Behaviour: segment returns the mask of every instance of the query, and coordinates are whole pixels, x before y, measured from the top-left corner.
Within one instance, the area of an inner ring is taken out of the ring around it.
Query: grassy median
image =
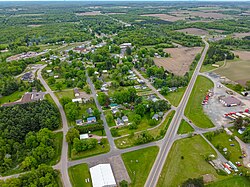
[[[209,118],[204,112],[202,104],[202,102],[207,93],[209,89],[213,88],[214,85],[212,81],[207,78],[203,76],[198,76],[195,84],[187,104],[185,111],[185,115],[197,126],[203,128],[209,128],[214,126],[212,122]]]

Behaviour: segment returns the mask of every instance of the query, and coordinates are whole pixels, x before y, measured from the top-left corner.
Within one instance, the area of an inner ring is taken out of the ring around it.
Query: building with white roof
[[[95,166],[91,168],[90,167],[90,172],[92,180],[92,183],[93,187],[115,187],[117,186],[116,183],[112,170],[111,165],[109,164],[100,164]]]
[[[80,136],[80,140],[84,139],[88,139],[89,137],[89,135],[87,134],[81,134]]]

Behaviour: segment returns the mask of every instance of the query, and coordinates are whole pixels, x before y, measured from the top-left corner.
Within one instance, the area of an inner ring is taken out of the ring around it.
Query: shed
[[[76,98],[71,100],[73,101],[71,102],[77,102],[82,103],[82,99],[80,98]]]
[[[80,140],[84,139],[88,139],[89,137],[89,135],[87,134],[81,134],[80,136]]]
[[[79,92],[78,88],[74,88],[74,91],[73,89],[75,97],[79,97],[80,96],[80,92]]]
[[[83,125],[83,120],[82,119],[78,119],[77,121],[76,119],[76,125]]]
[[[153,114],[155,115],[151,118],[157,120],[158,122],[159,118],[159,115],[157,114]]]
[[[100,164],[95,166],[91,168],[90,167],[90,171],[92,182],[93,187],[115,187],[117,186],[116,183],[112,170],[111,165],[109,164]]]

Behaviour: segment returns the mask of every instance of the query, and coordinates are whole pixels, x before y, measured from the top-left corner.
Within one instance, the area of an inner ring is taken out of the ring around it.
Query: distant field
[[[235,38],[243,38],[247,36],[250,36],[250,32],[246,32],[248,33],[234,33],[233,36]]]
[[[81,16],[88,16],[101,15],[101,12],[99,11],[91,11],[93,12],[88,12],[76,13],[76,15]]]
[[[156,17],[162,20],[167,21],[173,22],[181,20],[185,20],[185,18],[183,17],[179,17],[166,14],[143,14],[145,15],[140,15],[143,16]]]
[[[197,35],[202,36],[203,35],[207,35],[210,33],[207,31],[202,29],[194,28],[185,28],[187,29],[176,30],[176,31],[188,34]]]
[[[219,177],[215,170],[209,163],[205,161],[205,157],[211,154],[217,155],[214,151],[201,136],[195,136],[195,137],[177,140],[172,147],[169,153],[160,176],[157,187],[176,187],[180,185],[189,178],[196,178],[206,174],[212,174],[215,178],[219,178]]]
[[[227,64],[223,67],[216,70],[214,70],[214,72],[222,76],[224,76],[231,80],[239,83],[243,85],[247,82],[246,81],[250,80],[250,51],[235,51],[233,52],[237,55],[239,55],[239,59],[227,62]]]
[[[188,73],[189,69],[189,68],[193,61],[196,55],[201,52],[202,48],[200,47],[189,47],[191,48],[185,47],[180,47],[178,48],[170,48],[164,49],[165,52],[170,53],[171,57],[165,58],[154,58],[154,61],[157,66],[161,66],[166,70],[175,74],[175,75],[184,76],[187,71]]]

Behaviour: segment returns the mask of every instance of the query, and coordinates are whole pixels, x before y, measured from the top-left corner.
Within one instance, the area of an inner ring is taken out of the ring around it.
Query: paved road
[[[206,54],[209,47],[209,44],[203,39],[204,44],[205,42],[205,47],[195,70],[188,86],[180,103],[176,110],[176,112],[171,122],[167,132],[163,140],[162,145],[162,146],[154,164],[149,175],[145,185],[147,187],[154,187],[156,186],[162,170],[168,154],[172,146],[180,124],[182,119],[184,115],[184,111],[189,98],[193,88],[198,75]]]
[[[103,120],[105,132],[106,132],[106,135],[108,139],[110,146],[110,150],[111,152],[116,149],[117,149],[112,136],[108,125],[104,114],[102,108],[97,99],[96,92],[93,84],[89,76],[86,74],[87,79],[87,83],[89,84],[94,100],[98,109],[101,113],[101,119]]]
[[[56,165],[55,164],[54,168],[60,170],[62,177],[63,185],[66,187],[71,187],[71,184],[69,179],[68,170],[68,153],[67,155],[68,148],[68,144],[66,141],[66,135],[68,130],[68,126],[66,116],[63,108],[58,99],[50,88],[46,82],[43,78],[41,74],[42,69],[46,67],[46,65],[43,65],[38,71],[37,78],[39,79],[46,90],[50,95],[54,101],[58,108],[61,115],[62,123],[63,127],[62,128],[63,134],[63,138],[62,151],[61,158],[60,162]]]

